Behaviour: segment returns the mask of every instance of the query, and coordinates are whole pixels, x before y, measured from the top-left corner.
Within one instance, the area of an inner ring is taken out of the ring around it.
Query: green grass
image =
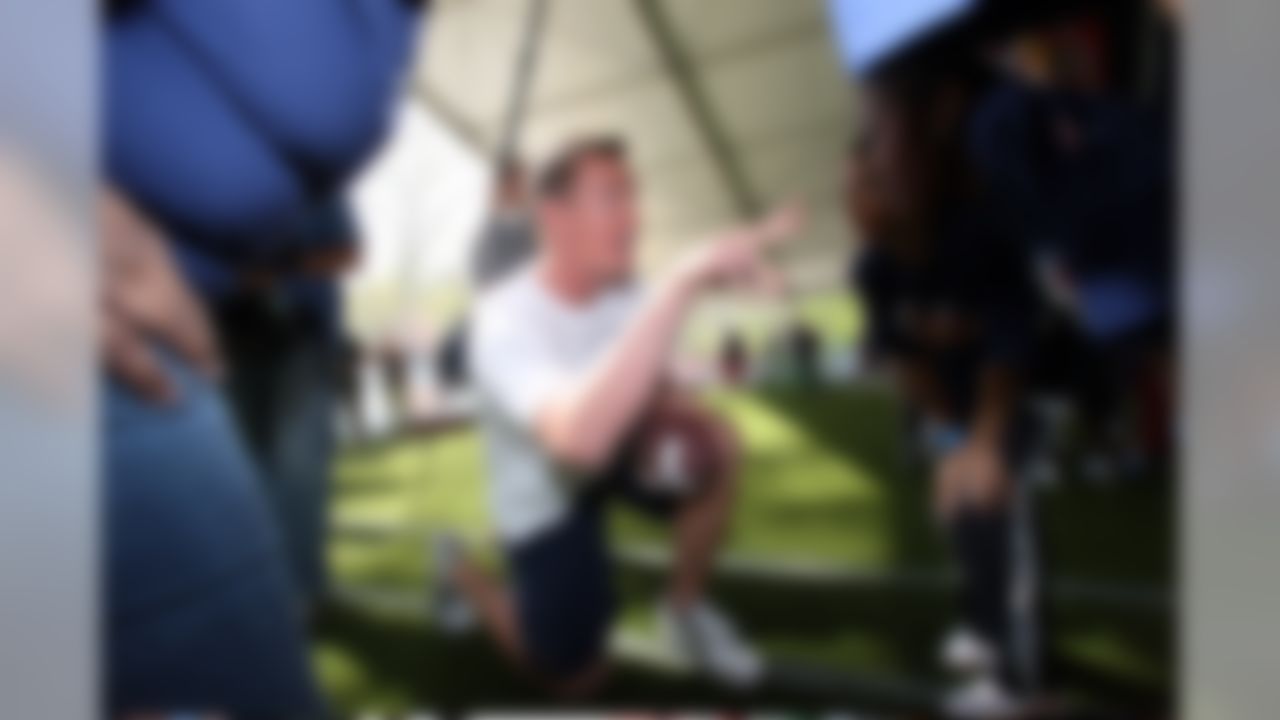
[[[863,306],[844,291],[821,291],[795,295],[783,306],[774,301],[731,296],[716,298],[701,303],[688,322],[681,344],[683,353],[705,358],[717,358],[726,329],[735,329],[754,353],[763,352],[772,336],[794,319],[807,323],[818,333],[827,347],[858,347],[864,333],[865,315]]]
[[[885,393],[866,388],[725,393],[709,399],[737,426],[747,451],[742,491],[728,542],[729,552],[784,560],[795,558],[860,569],[938,568],[946,561],[926,511],[924,481],[903,462],[896,405]],[[718,578],[716,593],[770,655],[810,666],[879,675],[932,677],[932,646],[951,615],[946,593],[875,588],[802,586],[765,579]],[[437,637],[425,623],[345,608],[327,613],[320,623],[315,659],[330,694],[343,711],[538,703],[540,696],[513,676],[487,646],[477,641],[453,642]],[[428,440],[408,440],[381,448],[347,453],[337,470],[337,524],[359,523],[406,529],[452,528],[492,549],[479,442],[474,433],[463,431]],[[1043,503],[1046,555],[1054,574],[1168,585],[1171,577],[1172,495],[1165,483],[1155,482],[1104,490],[1072,486],[1047,494]],[[1164,615],[1056,603],[1051,609],[1054,673],[1074,693],[1117,700],[1161,698],[1168,691],[1172,669],[1170,620]],[[430,571],[420,541],[408,536],[375,542],[339,535],[330,548],[334,575],[343,582],[423,591]],[[702,682],[629,667],[611,685],[605,701],[621,704],[699,704],[724,698]],[[645,633],[661,578],[649,569],[623,566],[618,577],[625,629]],[[612,520],[615,543],[625,546],[666,542],[664,529],[620,509]],[[815,702],[823,698],[771,690],[757,700],[764,704]],[[500,570],[495,552],[487,557]]]

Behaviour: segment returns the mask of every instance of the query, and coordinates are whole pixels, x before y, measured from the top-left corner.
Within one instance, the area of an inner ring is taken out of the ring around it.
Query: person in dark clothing
[[[183,2],[179,0],[108,2],[102,29],[103,114],[102,254],[104,519],[105,523],[103,716],[195,709],[241,718],[316,717],[323,713],[307,659],[298,588],[312,583],[289,562],[293,549],[315,544],[291,542],[266,493],[278,467],[255,454],[217,381],[219,366],[245,378],[244,356],[232,351],[246,336],[216,333],[211,319],[268,285],[272,302],[258,304],[255,322],[269,323],[284,304],[325,324],[336,321],[337,299],[324,272],[334,258],[304,226],[336,197],[384,138],[425,4],[400,0],[345,3],[310,0]],[[323,382],[324,352],[312,353],[300,342],[293,345],[313,388]],[[294,470],[326,452],[318,447],[286,450]],[[326,420],[310,404],[293,406],[313,426]],[[300,381],[292,372],[259,365],[266,375]],[[272,381],[272,392],[294,392]],[[327,331],[305,334],[324,341]]]
[[[1175,162],[1169,113],[1110,94],[1030,85],[1010,79],[990,94],[976,110],[971,132],[972,156],[1002,204],[1001,212],[1030,246],[1045,289],[1099,368],[1088,397],[1077,398],[1090,428],[1100,429],[1120,415],[1119,406],[1129,400],[1139,408],[1141,440],[1132,440],[1132,452],[1149,459],[1166,452],[1171,441],[1172,363],[1175,264],[1174,237]]]
[[[803,386],[814,386],[822,380],[822,338],[814,327],[802,319],[796,319],[787,330],[787,342],[794,369],[796,382]]]
[[[477,296],[482,295],[530,260],[537,248],[536,233],[531,215],[529,183],[525,166],[519,159],[508,155],[498,162],[490,217],[478,238],[472,260],[472,286]],[[469,319],[463,316],[447,333],[440,345],[437,360],[441,378],[447,386],[464,387],[469,380],[467,351]]]
[[[720,344],[718,362],[719,373],[722,380],[730,384],[739,385],[746,381],[749,373],[750,353],[746,341],[741,332],[736,329],[730,329],[723,336]]]
[[[478,240],[473,260],[473,281],[476,288],[482,291],[492,286],[529,260],[536,250],[536,234],[531,216],[529,184],[524,165],[515,157],[505,157],[499,163],[490,219]]]
[[[969,108],[987,84],[981,72],[931,66],[888,71],[865,87],[863,123],[850,157],[847,200],[850,219],[863,235],[863,248],[852,269],[851,281],[869,311],[871,358],[887,366],[903,392],[930,459],[934,512],[944,528],[961,571],[961,626],[943,646],[944,662],[951,668],[973,673],[980,679],[971,688],[984,699],[983,708],[1001,708],[1012,702],[1013,684],[1009,626],[1013,569],[1010,562],[1010,501],[1025,429],[1019,418],[1025,375],[1034,347],[1037,304],[1025,254],[987,198],[965,155],[965,123]]]

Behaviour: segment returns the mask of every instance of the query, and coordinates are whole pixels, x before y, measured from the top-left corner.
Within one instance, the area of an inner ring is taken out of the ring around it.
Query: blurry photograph
[[[97,354],[102,523],[102,716],[113,718],[695,717],[774,718],[1170,718],[1178,716],[1178,268],[1181,2],[1141,0],[111,0],[99,12],[101,172],[91,200],[98,231]]]

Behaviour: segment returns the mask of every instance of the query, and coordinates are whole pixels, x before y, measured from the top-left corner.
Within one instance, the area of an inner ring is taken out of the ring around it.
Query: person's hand
[[[157,344],[176,353],[206,375],[216,376],[220,369],[218,353],[210,326],[203,310],[176,271],[171,257],[157,229],[122,197],[106,190],[99,204],[99,219],[102,236],[100,313],[102,325],[102,349],[107,369],[146,398],[158,402],[173,401],[175,391],[157,354]]]
[[[962,508],[989,509],[997,507],[1005,500],[1009,487],[1008,469],[998,443],[976,440],[970,440],[943,457],[936,467],[933,488],[934,509],[937,517],[944,520],[954,518]]]
[[[686,278],[698,286],[743,285],[766,291],[780,291],[784,285],[782,277],[771,262],[770,253],[798,234],[805,224],[805,212],[797,205],[788,205],[772,212],[757,222],[732,229],[700,246],[685,258],[683,269]]]

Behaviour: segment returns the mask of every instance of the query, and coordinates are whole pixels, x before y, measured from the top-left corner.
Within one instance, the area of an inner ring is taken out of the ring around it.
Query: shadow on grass
[[[563,701],[552,698],[516,674],[482,637],[449,638],[432,631],[426,624],[401,617],[329,607],[316,624],[320,663],[326,684],[335,714],[349,718],[365,712],[403,713],[415,709],[452,712],[481,707],[489,710],[563,708]],[[672,675],[629,664],[618,664],[603,693],[589,701],[592,708],[645,709],[708,707],[769,706],[806,707],[814,700],[808,696],[774,689],[748,694],[730,692],[693,677]],[[337,671],[330,660],[336,652],[348,660]]]
[[[935,529],[929,519],[925,482],[909,462],[903,439],[904,418],[894,398],[885,389],[869,386],[848,386],[832,388],[808,388],[766,389],[753,393],[751,397],[798,425],[810,440],[851,465],[862,468],[868,478],[882,488],[888,519],[882,524],[891,532],[886,544],[891,564],[901,566],[941,565],[943,554]],[[854,523],[859,519],[850,514],[847,522]]]
[[[601,697],[591,699],[592,708],[782,707],[817,710],[836,706],[869,711],[912,711],[935,699],[944,682],[934,663],[936,642],[947,621],[950,603],[945,593],[859,586],[818,587],[751,580],[720,579],[713,594],[771,659],[771,680],[751,695],[730,692],[692,676],[670,674],[651,667],[621,662]],[[433,631],[424,621],[352,608],[330,608],[317,623],[318,652],[336,707],[345,717],[366,711],[403,712],[413,708],[455,710],[466,708],[531,709],[556,707],[560,704],[520,678],[482,637],[448,638]],[[1055,650],[1048,659],[1049,687],[1096,707],[1142,714],[1168,705],[1172,672],[1163,620],[1064,607],[1053,609]],[[643,621],[661,592],[664,575],[646,570],[620,569],[617,575],[619,595],[628,601],[621,614],[631,632],[645,632]],[[1103,638],[1103,650],[1124,661],[1118,666],[1099,656],[1066,651],[1079,639]]]
[[[931,683],[940,681],[933,661],[936,643],[951,617],[949,594],[874,587],[802,587],[774,582],[723,580],[716,582],[717,596],[772,656],[788,664],[792,677],[828,678],[798,691],[801,682],[747,696],[731,695],[705,682],[629,665],[621,667],[596,707],[635,708],[735,706],[814,708],[845,707],[873,708],[890,702],[876,695],[878,686],[847,682],[850,672],[877,678],[911,678]],[[748,398],[787,419],[808,445],[849,464],[850,498],[871,483],[881,491],[871,504],[831,493],[816,499],[788,499],[785,493],[767,493],[768,501],[752,508],[769,528],[857,527],[872,521],[887,534],[885,565],[900,568],[938,567],[945,563],[938,536],[927,513],[926,486],[918,468],[909,467],[902,444],[900,413],[888,393],[871,388],[759,391]],[[556,704],[516,676],[484,641],[445,639],[420,622],[349,610],[330,610],[318,625],[322,665],[342,716],[368,710],[392,712],[418,708],[547,708]],[[1066,487],[1047,496],[1042,513],[1051,572],[1104,579],[1170,581],[1173,496],[1167,483],[1105,489]],[[1051,607],[1053,654],[1049,661],[1050,683],[1112,706],[1145,710],[1166,706],[1174,672],[1172,619],[1167,615],[1138,616],[1095,608]],[[787,447],[752,454],[752,475],[787,482],[821,470]],[[629,601],[628,617],[648,612],[662,585],[659,574],[625,569],[619,573],[619,596]],[[364,497],[366,481],[390,492],[397,485],[362,475],[354,497]],[[832,533],[833,542],[859,542],[859,534]]]
[[[863,468],[868,479],[882,487],[888,512],[889,552],[899,566],[937,565],[945,559],[939,536],[929,514],[927,480],[922,469],[910,461],[903,439],[904,420],[890,393],[873,387],[845,387],[841,388],[764,390],[750,395],[801,428],[808,438],[827,451]],[[1173,586],[1176,486],[1166,473],[1139,481],[1100,487],[1070,477],[1055,491],[1041,495],[1041,524],[1048,566],[1055,572],[1104,580],[1139,581]],[[848,508],[831,507],[819,511],[827,520]],[[785,464],[775,460],[777,472],[785,472]],[[848,523],[858,523],[858,517],[850,512]]]

